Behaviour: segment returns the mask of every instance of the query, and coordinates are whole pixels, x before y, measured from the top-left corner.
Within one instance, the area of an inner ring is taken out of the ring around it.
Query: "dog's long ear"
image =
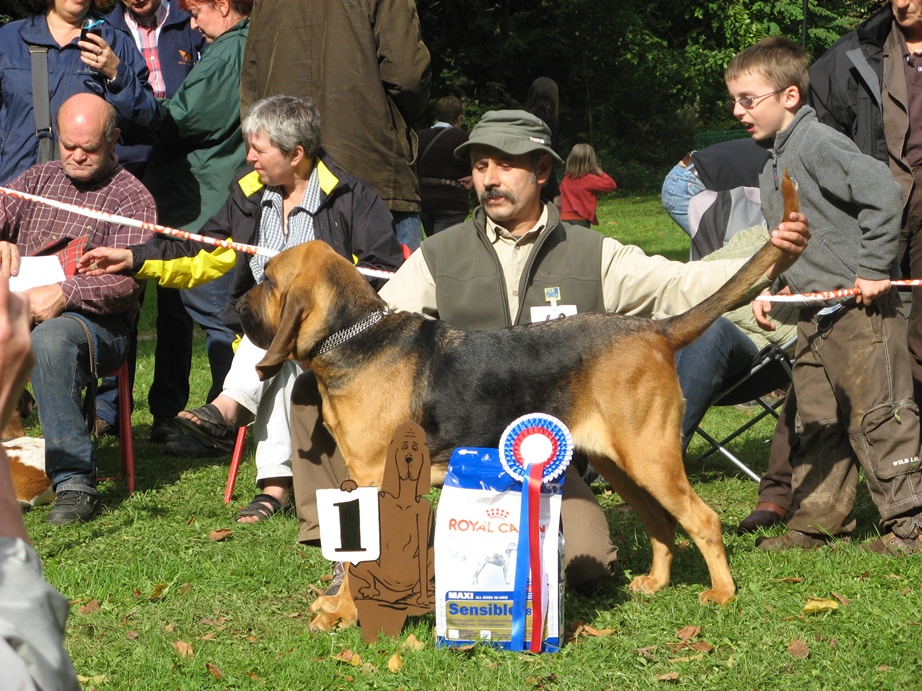
[[[403,426],[397,428],[388,446],[386,460],[380,487],[381,493],[389,495],[395,499],[400,496],[400,471],[398,457],[399,449],[403,440]]]
[[[431,489],[431,461],[425,433],[418,425],[418,438],[423,459],[423,463],[417,487],[417,494],[420,496],[428,494]]]
[[[290,290],[282,299],[279,318],[279,327],[269,346],[265,356],[256,366],[260,380],[264,381],[274,376],[280,371],[282,364],[292,358],[297,348],[297,341],[301,326],[304,311],[303,299],[293,296]]]

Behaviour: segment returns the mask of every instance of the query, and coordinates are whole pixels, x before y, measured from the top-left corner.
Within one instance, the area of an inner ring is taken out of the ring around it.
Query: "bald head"
[[[114,107],[95,94],[81,93],[68,98],[58,111],[56,118],[61,163],[65,173],[77,182],[90,182],[106,173],[114,160],[114,149],[119,133],[116,123],[116,113]]]

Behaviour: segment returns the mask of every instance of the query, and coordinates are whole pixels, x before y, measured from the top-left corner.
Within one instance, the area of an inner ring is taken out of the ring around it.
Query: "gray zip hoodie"
[[[797,186],[802,212],[807,218],[812,236],[808,246],[796,263],[780,277],[780,285],[787,285],[796,293],[853,287],[856,276],[871,280],[901,277],[896,256],[900,230],[902,199],[901,190],[890,174],[887,165],[860,152],[856,145],[841,133],[819,122],[813,109],[805,105],[799,110],[791,124],[775,136],[770,158],[760,176],[762,210],[769,228],[776,228],[783,219],[783,200],[780,189],[782,175],[786,169]]]

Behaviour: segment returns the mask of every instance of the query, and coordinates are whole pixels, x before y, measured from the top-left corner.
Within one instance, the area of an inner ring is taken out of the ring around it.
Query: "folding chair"
[[[707,433],[699,426],[695,431],[710,444],[710,448],[695,460],[701,460],[718,451],[722,454],[753,480],[757,482],[762,478],[726,448],[728,444],[769,415],[777,419],[779,415],[778,411],[784,403],[786,393],[792,379],[792,362],[790,354],[797,339],[793,338],[781,346],[771,345],[764,347],[754,359],[749,370],[727,384],[712,402],[710,406],[730,406],[744,403],[755,402],[761,409],[758,413],[731,433],[719,441]],[[777,390],[785,390],[785,395],[772,402],[765,400],[767,396]]]

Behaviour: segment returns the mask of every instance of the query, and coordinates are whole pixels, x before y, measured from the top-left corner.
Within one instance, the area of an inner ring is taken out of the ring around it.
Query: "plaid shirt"
[[[59,255],[67,263],[75,261],[82,250],[102,246],[121,248],[144,243],[153,233],[148,231],[95,220],[70,212],[0,194],[0,239],[17,244],[21,256]],[[156,222],[156,207],[153,198],[139,180],[116,164],[108,174],[91,183],[76,183],[63,172],[60,162],[54,161],[31,167],[11,182],[8,188],[72,204],[148,222]],[[137,310],[140,285],[133,277],[115,274],[91,277],[73,273],[73,266],[65,266],[65,274],[70,276],[61,285],[66,302],[65,310],[101,315],[131,313]]]
[[[132,36],[148,67],[150,73],[148,81],[152,87],[155,98],[162,98],[166,96],[166,87],[161,68],[158,47],[159,36],[161,28],[169,13],[169,0],[163,0],[154,15],[151,23],[147,25],[139,23],[133,14],[126,6],[124,14],[125,21],[131,32]]]
[[[321,204],[321,191],[317,166],[315,165],[307,184],[301,203],[293,208],[289,214],[284,228],[282,223],[283,207],[281,188],[273,186],[266,187],[260,202],[262,210],[256,244],[265,248],[281,251],[315,239],[313,217]],[[268,258],[261,255],[254,255],[250,260],[250,268],[257,283],[262,282],[264,269]]]

